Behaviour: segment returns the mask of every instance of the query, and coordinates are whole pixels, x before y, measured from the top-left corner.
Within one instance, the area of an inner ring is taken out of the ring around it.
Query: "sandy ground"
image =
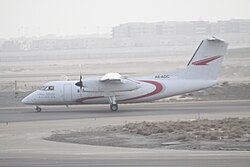
[[[250,99],[250,83],[235,83],[221,82],[223,83],[218,83],[218,84],[210,88],[194,92],[189,93],[171,98],[163,99],[163,101],[211,101],[230,100],[237,100]]]
[[[129,123],[122,126],[111,126],[88,130],[55,132],[49,137],[44,139],[53,141],[83,144],[94,145],[137,148],[160,148],[167,149],[190,150],[211,150],[244,151],[250,151],[250,118],[225,118],[221,120],[209,120],[205,119],[189,121],[179,121],[175,122],[171,121],[166,122],[151,122]]]

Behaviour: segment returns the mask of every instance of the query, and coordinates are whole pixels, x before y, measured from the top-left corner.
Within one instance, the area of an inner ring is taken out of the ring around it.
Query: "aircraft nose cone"
[[[29,94],[28,96],[24,97],[26,98],[23,98],[21,102],[24,104],[32,104],[33,101],[31,97],[30,96]]]
[[[28,98],[26,97],[24,98],[23,98],[21,102],[24,104],[27,104],[28,102]]]

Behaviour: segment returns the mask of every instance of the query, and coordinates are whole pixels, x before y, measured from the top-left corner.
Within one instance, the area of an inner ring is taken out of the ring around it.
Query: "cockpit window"
[[[46,86],[43,86],[39,89],[41,90],[45,90],[46,88]]]
[[[49,91],[54,90],[54,86],[43,86],[39,89],[42,90]]]
[[[54,86],[49,86],[48,90],[49,89],[50,90],[54,90]]]

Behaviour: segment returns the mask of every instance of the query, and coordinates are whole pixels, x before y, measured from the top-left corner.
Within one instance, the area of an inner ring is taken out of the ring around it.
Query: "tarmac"
[[[223,166],[228,167],[233,166],[245,167],[249,166],[250,160],[250,151],[202,151],[158,149],[134,148],[127,148],[100,146],[83,145],[67,143],[56,142],[44,140],[44,138],[49,136],[56,131],[63,131],[95,128],[110,125],[121,125],[129,122],[152,121],[177,120],[190,120],[203,118],[214,119],[219,119],[227,117],[250,117],[250,100],[235,100],[233,101],[193,102],[180,102],[172,103],[163,102],[139,104],[126,104],[119,106],[119,111],[115,112],[111,112],[108,105],[101,105],[73,106],[67,107],[57,106],[43,107],[42,113],[36,113],[34,106],[6,107],[0,108],[0,166],[23,166],[27,167],[32,166],[125,166],[192,166],[194,167],[199,166]]]

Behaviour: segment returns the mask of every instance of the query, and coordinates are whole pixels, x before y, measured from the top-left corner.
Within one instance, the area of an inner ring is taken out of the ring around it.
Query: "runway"
[[[250,160],[250,152],[244,151],[202,151],[155,149],[142,149],[84,145],[56,142],[44,140],[43,138],[51,135],[53,131],[88,129],[104,126],[124,124],[126,122],[154,121],[175,120],[185,120],[201,118],[218,119],[228,117],[250,117],[250,101],[228,101],[206,102],[196,102],[168,103],[164,102],[126,105],[120,105],[119,111],[115,112],[111,112],[108,105],[92,106],[76,106],[67,108],[55,106],[51,107],[44,107],[42,113],[36,113],[33,107],[14,107],[0,108],[0,166],[23,166],[27,167],[32,166],[174,166],[172,167],[191,166],[195,167],[202,166],[213,166],[232,167],[239,166],[245,167],[249,166]]]
[[[75,167],[86,166],[90,167],[94,166],[110,166],[115,167],[120,166],[124,167],[125,166],[145,166],[150,167],[159,166],[166,167],[164,166],[178,167],[183,166],[187,167],[212,166],[216,167],[220,166],[230,167],[234,167],[238,166],[243,167],[249,167],[249,156],[242,156],[242,154],[240,159],[236,154],[227,156],[223,156],[215,154],[213,156],[209,155],[205,156],[199,156],[199,155],[188,157],[184,155],[179,155],[178,151],[175,155],[176,157],[172,156],[168,157],[164,157],[158,154],[161,157],[153,159],[148,157],[144,158],[136,159],[136,154],[134,158],[116,158],[118,159],[110,158],[96,159],[74,158],[65,157],[61,158],[24,158],[4,160],[1,161],[1,166],[9,167],[10,166],[46,166]],[[232,158],[233,155],[236,158]]]
[[[250,100],[230,100],[228,101],[224,101],[184,102],[160,102],[154,103],[132,104],[123,104],[119,105],[119,110],[115,112],[109,110],[109,105],[90,105],[68,106],[70,107],[62,106],[41,106],[43,110],[41,113],[37,113],[34,106],[12,107],[8,107],[0,108],[0,122],[4,123],[9,122],[38,121],[45,120],[77,119],[101,118],[116,117],[151,116],[164,115],[162,116],[169,115],[167,116],[176,115],[191,115],[195,116],[200,115],[201,117],[207,115],[211,115],[215,114],[214,117],[217,118],[216,113],[222,114],[224,116],[235,116],[233,117],[249,115],[250,111]]]

